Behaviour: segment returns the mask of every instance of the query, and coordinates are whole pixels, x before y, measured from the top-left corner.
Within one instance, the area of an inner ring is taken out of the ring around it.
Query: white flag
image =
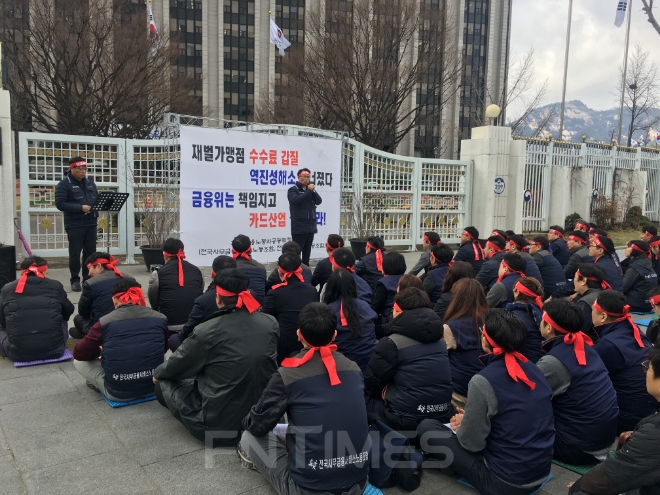
[[[272,18],[270,20],[270,43],[276,45],[279,50],[280,55],[284,57],[285,53],[284,50],[290,46],[291,44],[284,36],[281,30],[276,24]]]
[[[628,5],[628,0],[619,0],[616,13],[615,24],[616,27],[620,27],[623,23],[625,19],[626,14]]]

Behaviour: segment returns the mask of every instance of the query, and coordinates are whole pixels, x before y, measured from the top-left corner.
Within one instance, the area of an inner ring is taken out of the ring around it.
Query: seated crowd
[[[60,283],[49,278],[47,261],[35,255],[22,261],[20,278],[0,290],[0,355],[18,362],[62,357],[68,336],[79,340],[73,350],[74,366],[92,389],[117,402],[154,396],[194,437],[216,446],[235,446],[244,466],[258,470],[281,495],[322,493],[361,495],[371,477],[373,451],[384,429],[401,432],[435,469],[463,477],[482,494],[532,494],[548,480],[553,459],[564,463],[597,466],[568,487],[574,494],[660,493],[660,349],[658,319],[643,333],[632,319],[631,312],[660,312],[660,238],[652,227],[643,229],[640,239],[628,243],[626,258],[620,262],[611,239],[594,225],[579,221],[569,234],[558,226],[532,239],[496,229],[482,242],[475,227],[466,227],[456,252],[434,232],[425,232],[420,260],[406,275],[406,260],[377,237],[368,238],[366,253],[359,261],[338,234],[327,237],[327,256],[312,269],[302,263],[300,246],[293,240],[284,244],[275,269],[268,275],[265,266],[253,259],[251,238],[239,234],[232,242],[232,256],[218,256],[212,263],[211,282],[205,291],[202,270],[185,260],[184,244],[169,238],[162,247],[166,263],[151,274],[146,299],[140,284],[119,270],[108,253],[95,252],[85,260],[89,273],[70,330],[66,324],[75,310]]]

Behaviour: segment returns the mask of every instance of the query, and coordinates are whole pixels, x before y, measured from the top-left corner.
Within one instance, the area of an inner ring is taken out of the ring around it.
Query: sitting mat
[[[129,401],[117,401],[111,400],[101,393],[102,396],[107,403],[113,408],[117,408],[136,404],[150,401],[157,400],[155,395],[147,397],[136,399]]]
[[[64,354],[60,358],[44,360],[29,361],[23,362],[18,361],[14,362],[14,367],[18,368],[19,367],[25,367],[58,362],[66,361],[72,359],[73,357],[69,349],[65,349]]]
[[[639,315],[655,314],[653,310],[650,311],[642,312],[635,312],[631,311],[630,314]]]
[[[364,491],[363,490],[363,495],[383,495],[383,492],[378,488],[368,483]]]
[[[574,465],[566,463],[561,462],[553,459],[553,463],[576,473],[583,475],[585,474],[599,464],[601,462],[596,462],[586,465]]]
[[[653,320],[654,322],[654,318],[649,318],[647,319],[642,319],[634,321],[637,325],[647,326],[648,327]]]
[[[551,472],[545,482],[542,483],[535,491],[530,493],[530,495],[533,495],[540,491],[554,476]],[[465,478],[462,477],[458,479],[458,482],[466,486],[475,490],[477,489],[471,485]]]

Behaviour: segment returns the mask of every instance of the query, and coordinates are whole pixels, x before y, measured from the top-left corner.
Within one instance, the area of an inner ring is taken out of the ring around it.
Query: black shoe
[[[241,463],[242,467],[247,469],[256,470],[256,468],[244,450],[239,442],[237,445],[237,455]]]
[[[75,281],[71,283],[71,287],[72,291],[77,292],[81,292],[82,289],[79,281]]]
[[[100,390],[91,383],[92,382],[87,381],[86,383],[87,387],[93,390],[98,393],[100,393]]]
[[[84,338],[85,334],[81,332],[78,328],[74,327],[70,327],[69,330],[69,334],[71,338],[80,340],[80,339]]]

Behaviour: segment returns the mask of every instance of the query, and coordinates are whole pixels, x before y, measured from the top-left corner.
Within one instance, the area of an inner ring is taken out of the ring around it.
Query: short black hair
[[[609,237],[608,233],[604,230],[599,228],[594,228],[589,231],[589,236],[597,235],[607,237]]]
[[[647,258],[650,249],[649,243],[639,240],[633,240],[627,243],[628,247],[630,247],[633,245],[644,251],[644,252],[639,251],[635,249],[632,249],[630,256],[631,259],[639,257]]]
[[[617,291],[611,290],[607,290],[599,293],[597,299],[598,305],[604,310],[611,313],[622,314],[624,306],[627,305],[627,299],[625,295]]]
[[[541,244],[541,248],[545,250],[549,249],[549,242],[546,236],[537,236],[533,238],[533,241],[539,244]]]
[[[334,249],[336,249],[344,246],[345,241],[344,241],[343,237],[337,234],[330,234],[327,239],[327,244],[328,244]]]
[[[597,265],[593,263],[582,263],[577,266],[576,276],[577,278],[577,271],[579,271],[581,276],[588,277],[594,277],[598,279],[597,281],[587,280],[587,287],[591,289],[602,289],[602,283],[605,279],[605,273],[602,268]]]
[[[523,251],[525,247],[529,245],[529,243],[526,238],[522,235],[512,235],[508,237],[507,242],[510,243],[514,243],[519,250]]]
[[[454,253],[450,246],[446,244],[439,244],[432,247],[431,251],[434,257],[439,261],[443,263],[449,263],[453,259]]]
[[[355,263],[356,259],[354,253],[350,249],[342,247],[337,249],[333,251],[332,256],[338,266],[345,268],[353,267]]]
[[[385,246],[384,239],[383,241],[382,237],[377,236],[373,236],[368,238],[368,243],[372,245],[376,250],[383,249]]]
[[[572,231],[569,235],[569,237],[574,236],[574,237],[578,237],[583,240],[585,245],[587,244],[589,239],[587,233],[583,232],[584,231],[574,230],[576,231]]]
[[[649,357],[650,365],[653,371],[654,378],[660,378],[660,349],[656,346],[650,349],[649,353]]]
[[[278,259],[278,267],[287,272],[292,272],[298,269],[301,265],[301,258],[297,255],[290,252],[281,255]]]
[[[236,268],[222,270],[216,274],[214,281],[215,285],[229,292],[235,293],[237,294],[248,289],[250,280],[247,274]],[[237,296],[225,297],[227,296],[219,296],[225,306],[235,305],[237,301]]]
[[[216,274],[222,270],[227,269],[236,268],[237,266],[236,260],[229,256],[221,255],[216,257],[213,261],[212,265],[212,269]]]
[[[494,236],[488,237],[487,241],[495,245],[502,250],[505,249],[506,240],[499,236]]]
[[[399,253],[395,252],[386,253],[383,257],[382,270],[385,275],[401,275],[406,272],[406,268],[405,258]]]
[[[429,242],[432,246],[438,245],[439,244],[441,240],[440,236],[436,232],[430,231],[424,233],[424,237],[427,237]]]
[[[29,256],[31,257],[24,258],[19,265],[22,270],[26,270],[27,269],[34,264],[36,267],[47,265],[47,261],[43,258],[38,256]]]
[[[596,237],[604,247],[604,248],[599,247],[601,246],[597,246],[595,247],[603,249],[606,254],[611,255],[615,252],[615,248],[613,242],[610,238],[600,235],[598,235],[594,237]]]
[[[512,230],[506,230],[505,233],[507,237],[507,238],[517,234]]]
[[[475,240],[478,240],[479,238],[479,231],[473,226],[469,226],[462,229],[465,231]]]
[[[657,236],[657,231],[656,227],[652,226],[644,226],[646,227],[642,227],[641,231],[645,233],[649,234],[654,237],[655,236]]]
[[[285,243],[284,243],[281,248],[281,254],[290,253],[294,254],[300,257],[302,250],[299,244],[295,241],[289,241]]]
[[[647,297],[651,298],[650,297],[660,294],[660,286],[657,286],[650,291],[648,292]]]
[[[175,255],[180,251],[184,251],[184,246],[183,242],[179,239],[172,238],[168,238],[162,245],[162,251],[165,253]]]
[[[232,241],[232,248],[236,251],[240,253],[246,252],[251,246],[251,241],[249,237],[241,234],[235,237]]]
[[[561,233],[562,234],[564,234],[564,228],[558,225],[552,225],[549,230],[555,230]]]
[[[431,308],[431,303],[429,297],[426,292],[416,288],[410,287],[398,292],[395,296],[394,301],[403,311],[426,307]]]
[[[525,323],[519,318],[504,308],[488,309],[484,316],[484,326],[489,337],[500,347],[506,352],[517,352],[523,349],[527,340],[527,333]]]
[[[298,176],[302,175],[301,174],[301,173],[306,172],[310,174],[311,177],[311,171],[307,168],[302,168],[298,170],[297,175]]]
[[[565,298],[557,298],[559,299],[554,299],[544,304],[543,309],[554,322],[559,326],[569,332],[574,333],[581,331],[584,323],[584,316],[581,309],[574,303]]]
[[[589,222],[588,225],[590,228],[591,229],[597,229],[599,228],[597,224],[592,222]]]
[[[105,259],[110,260],[110,256],[109,253],[99,252],[95,252],[90,255],[84,260],[85,265],[91,264],[95,262],[99,259]]]
[[[86,163],[86,159],[80,156],[76,156],[74,157],[73,157],[68,160],[68,164],[70,165],[70,164],[82,161],[85,161]]]
[[[131,288],[136,287],[141,289],[141,284],[134,280],[122,279],[112,286],[111,293],[113,296],[119,293],[125,292]]]
[[[517,253],[508,253],[503,257],[502,262],[506,262],[510,269],[519,272],[524,273],[527,265],[525,260]]]
[[[308,344],[314,347],[319,347],[328,345],[332,340],[337,327],[337,318],[335,313],[328,305],[318,302],[313,302],[306,305],[300,312],[298,318],[298,323],[302,336]]]

